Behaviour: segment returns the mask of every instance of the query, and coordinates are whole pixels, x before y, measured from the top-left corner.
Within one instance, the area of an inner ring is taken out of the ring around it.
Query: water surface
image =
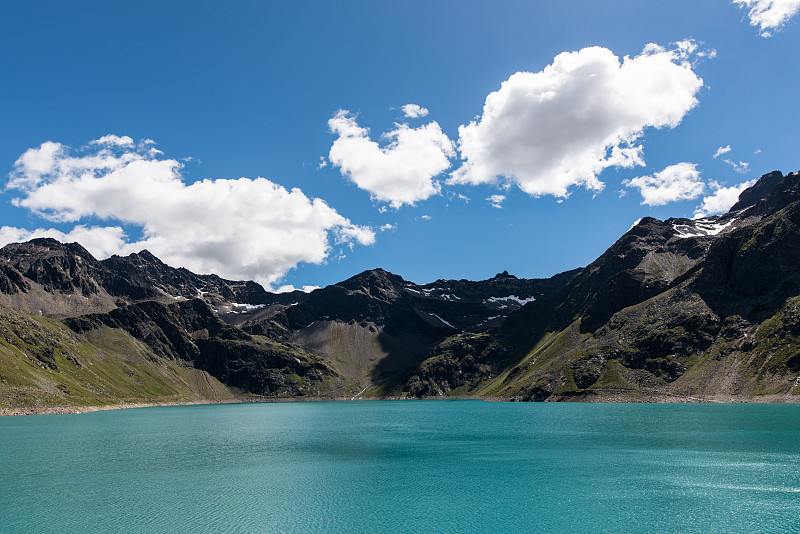
[[[471,401],[365,401],[219,405],[133,409],[77,415],[0,417],[0,532],[562,532],[800,532],[800,405],[563,404],[524,404]]]

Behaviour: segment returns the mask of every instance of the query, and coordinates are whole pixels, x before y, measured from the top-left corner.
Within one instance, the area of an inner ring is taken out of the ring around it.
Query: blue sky
[[[546,277],[593,261],[640,217],[691,217],[721,210],[744,184],[772,170],[797,171],[799,140],[798,0],[618,1],[602,2],[346,2],[238,3],[182,2],[105,3],[19,2],[0,6],[0,89],[1,242],[46,235],[81,242],[98,257],[148,248],[170,264],[233,278],[253,278],[271,288],[326,285],[378,266],[421,284],[440,278],[484,279],[504,270],[521,277]]]

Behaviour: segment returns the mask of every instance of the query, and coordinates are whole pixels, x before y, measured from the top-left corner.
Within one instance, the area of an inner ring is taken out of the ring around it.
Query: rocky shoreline
[[[290,397],[224,401],[162,402],[138,402],[111,404],[103,406],[53,406],[40,409],[20,408],[0,408],[0,416],[43,415],[75,415],[100,411],[172,406],[180,406],[232,404],[275,403],[300,402],[353,402],[386,400],[397,401],[481,400],[487,402],[516,402],[516,400],[501,397],[453,396],[422,398],[394,397],[374,398],[326,397],[310,397],[306,398]],[[796,399],[783,395],[767,395],[745,398],[731,395],[695,396],[683,396],[660,393],[644,394],[633,397],[621,394],[603,395],[588,393],[580,398],[572,397],[549,399],[546,402],[614,403],[659,404],[791,404],[800,403],[800,395]]]

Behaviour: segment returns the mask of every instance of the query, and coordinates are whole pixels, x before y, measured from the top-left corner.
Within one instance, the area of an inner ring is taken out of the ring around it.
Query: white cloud
[[[730,145],[728,145],[724,147],[719,147],[712,157],[715,159],[719,157],[719,156],[727,153],[731,151],[732,149]]]
[[[486,199],[494,208],[502,209],[502,204],[506,197],[505,195],[500,194],[496,194],[488,197]]]
[[[91,141],[90,144],[124,147],[134,147],[134,142],[132,138],[128,136],[120,136],[109,134],[98,139]],[[151,139],[147,139],[142,142],[143,145],[150,144],[155,144]]]
[[[398,227],[396,224],[386,223],[379,228],[381,231],[385,231],[394,230]]]
[[[376,236],[371,229],[353,224],[320,199],[307,197],[299,188],[288,190],[264,178],[205,180],[186,185],[181,176],[182,164],[173,159],[161,159],[147,149],[126,144],[90,143],[89,147],[76,152],[58,143],[47,142],[24,153],[17,161],[9,178],[8,188],[21,194],[12,202],[50,221],[79,224],[66,233],[45,229],[30,231],[5,227],[0,232],[0,239],[15,241],[38,235],[48,235],[63,240],[77,240],[98,257],[106,257],[112,253],[125,254],[146,248],[170,265],[182,266],[199,273],[215,273],[228,278],[257,280],[270,288],[300,262],[321,263],[328,258],[334,245],[372,244]],[[130,242],[119,225],[85,227],[84,222],[98,219],[140,227],[143,235],[141,240]]]
[[[20,156],[15,163],[15,172],[10,175],[10,179],[9,188],[19,188],[36,185],[41,181],[42,177],[51,173],[55,170],[56,162],[62,157],[65,147],[59,143],[48,141],[41,145],[38,149],[30,149]]]
[[[723,162],[733,167],[734,171],[738,173],[744,174],[749,172],[749,163],[740,161],[738,163],[726,158],[723,158]],[[712,157],[715,159],[722,155],[730,153],[732,149],[730,145],[726,145],[728,146],[718,148]]]
[[[764,37],[770,37],[772,34],[772,30],[778,30],[786,24],[800,9],[800,0],[733,0],[734,4],[740,7],[749,8],[748,14],[751,25],[759,27],[760,34]]]
[[[582,186],[599,192],[605,186],[596,176],[609,166],[630,167],[643,164],[643,147],[636,143],[646,128],[675,127],[698,102],[695,96],[704,83],[692,70],[692,54],[697,57],[697,45],[692,41],[683,41],[669,50],[653,44],[647,45],[640,55],[620,59],[607,49],[599,47],[585,48],[579,51],[559,54],[549,66],[537,73],[518,72],[502,83],[501,89],[488,95],[480,119],[460,128],[459,148],[464,164],[452,173],[449,183],[493,183],[500,176],[532,195],[567,196],[570,186]]]
[[[451,166],[449,159],[455,155],[454,144],[442,131],[436,121],[413,129],[405,124],[396,124],[394,129],[383,135],[391,142],[383,147],[370,140],[368,130],[360,127],[347,110],[341,110],[327,122],[331,131],[338,135],[330,150],[329,159],[333,165],[340,168],[343,175],[349,177],[358,187],[371,193],[373,199],[389,203],[394,209],[406,204],[412,205],[440,192],[441,185],[432,179]]]
[[[700,218],[729,211],[732,206],[736,203],[741,192],[755,184],[756,180],[751,180],[738,185],[725,188],[719,186],[712,195],[704,197],[701,205],[697,207],[694,213],[694,218]]]
[[[315,290],[320,288],[320,286],[312,285],[303,285],[301,289],[296,288],[293,284],[287,284],[281,286],[274,291],[277,293],[285,293],[292,292],[300,290],[306,293],[310,293]]]
[[[285,284],[287,285],[282,285],[276,289],[275,290],[276,293],[285,293],[292,292],[298,290],[295,286],[290,284]]]
[[[429,220],[431,220],[431,216],[426,214],[425,214],[421,216],[420,219],[428,221]]]
[[[406,104],[401,108],[406,118],[419,118],[427,116],[429,113],[428,109],[415,104]]]
[[[327,160],[322,156],[320,156],[320,160],[317,169],[320,170],[326,167],[328,164]]]
[[[705,191],[706,185],[702,180],[695,164],[683,162],[666,167],[652,176],[643,176],[623,181],[625,186],[638,188],[643,198],[642,204],[653,206],[660,206],[674,201],[694,199],[701,195]]]
[[[738,163],[728,159],[724,159],[723,161],[728,164],[732,166],[734,171],[738,173],[745,174],[749,172],[749,163],[740,161]]]

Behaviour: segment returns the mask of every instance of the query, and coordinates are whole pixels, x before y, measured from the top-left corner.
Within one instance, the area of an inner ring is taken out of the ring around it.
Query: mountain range
[[[521,279],[504,272],[484,281],[441,280],[421,286],[378,268],[311,292],[270,293],[253,281],[233,281],[168,266],[147,251],[99,261],[80,245],[41,238],[0,248],[0,409],[4,413],[65,412],[119,405],[242,401],[293,398],[418,398],[456,396],[512,400],[691,401],[800,401],[800,175],[775,172],[765,175],[742,194],[727,214],[697,219],[642,219],[590,265],[544,279]]]

